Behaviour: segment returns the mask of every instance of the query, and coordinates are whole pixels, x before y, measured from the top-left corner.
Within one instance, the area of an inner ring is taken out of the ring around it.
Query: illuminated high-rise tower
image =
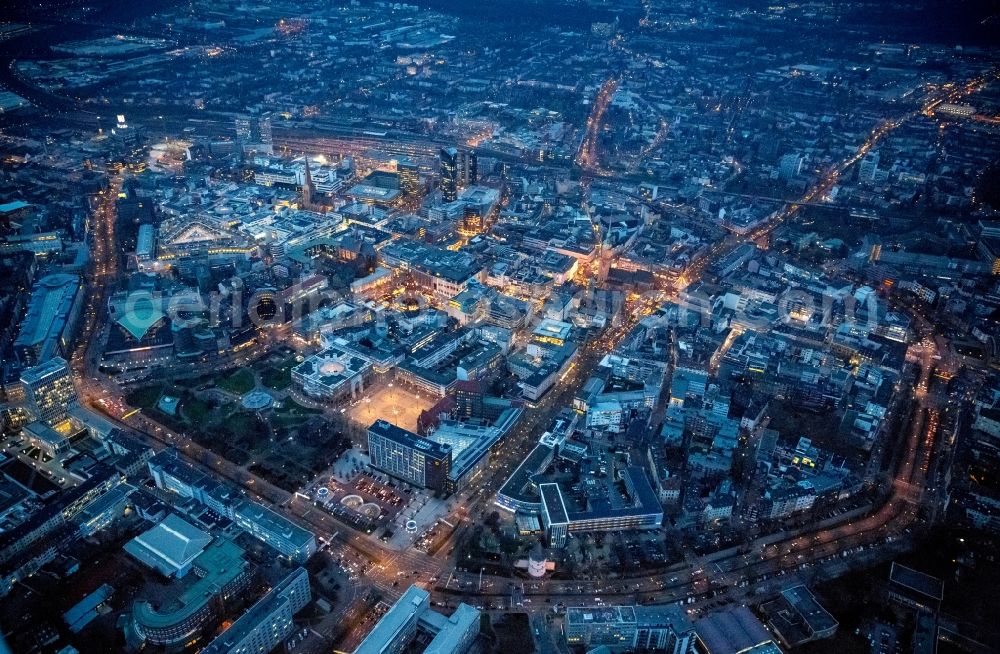
[[[401,159],[397,165],[397,172],[399,179],[400,190],[407,197],[412,197],[418,195],[420,190],[419,168],[416,164],[407,159]]]
[[[475,151],[471,150],[459,150],[457,163],[458,183],[458,187],[463,188],[477,184],[478,180],[478,160]]]
[[[268,154],[273,154],[273,140],[271,118],[269,114],[242,116],[235,119],[236,133],[236,139],[242,149]]]
[[[451,147],[440,149],[440,186],[442,194],[442,198],[447,202],[452,202],[457,200],[458,187],[458,164],[459,154],[456,148]]]
[[[24,391],[27,406],[36,419],[45,422],[51,426],[60,422],[66,418],[69,404],[77,398],[68,362],[60,357],[55,357],[37,366],[24,370],[20,378]]]

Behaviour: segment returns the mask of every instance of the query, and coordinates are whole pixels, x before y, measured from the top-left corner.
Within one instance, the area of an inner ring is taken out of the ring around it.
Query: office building
[[[273,154],[273,142],[271,120],[270,114],[239,116],[235,122],[237,140],[243,150],[256,152],[262,154]]]
[[[140,598],[133,602],[130,618],[125,625],[126,640],[138,648],[143,643],[165,646],[188,642],[201,636],[203,630],[226,612],[230,606],[238,603],[249,589],[253,576],[253,570],[242,549],[226,538],[213,539],[190,563],[192,573],[158,590],[155,599]]]
[[[839,623],[817,600],[805,585],[798,585],[782,591],[778,598],[762,605],[761,609],[766,616],[771,629],[786,647],[793,648],[811,641],[830,637],[834,635]]]
[[[397,171],[399,179],[399,188],[405,197],[410,198],[420,195],[420,178],[418,166],[409,159],[401,159],[397,165]]]
[[[451,147],[449,148],[442,148],[439,153],[440,177],[440,186],[442,195],[442,199],[446,202],[455,202],[458,198],[458,166],[459,154],[457,148]]]
[[[176,451],[164,450],[151,458],[148,463],[150,474],[157,487],[173,492],[186,499],[192,499],[206,506],[220,515],[233,520],[235,524],[288,558],[298,563],[304,563],[317,549],[316,537],[313,533],[298,526],[286,518],[255,502],[247,500],[227,486],[219,483],[179,460]]]
[[[50,426],[57,424],[66,419],[71,403],[77,398],[68,362],[60,357],[55,357],[41,364],[23,371],[20,378],[24,390],[26,405],[34,417]]]
[[[368,428],[368,448],[372,467],[413,485],[443,493],[448,489],[452,463],[452,447],[423,438],[409,431],[383,420],[377,420]]]
[[[87,504],[75,517],[73,521],[78,527],[81,536],[87,537],[103,530],[124,514],[129,504],[129,498],[137,489],[133,486],[123,483]]]
[[[585,506],[581,506],[567,497],[558,483],[551,482],[539,484],[537,490],[540,501],[538,506],[542,523],[551,547],[563,547],[570,532],[618,531],[659,528],[663,519],[663,509],[647,478],[645,471],[639,466],[630,466],[619,471],[619,479],[625,487],[625,493],[619,495],[598,484],[592,484]]]
[[[466,149],[458,150],[456,163],[457,169],[457,179],[459,188],[465,188],[471,186],[476,185],[478,181],[478,159],[475,151]]]
[[[136,258],[140,263],[152,260],[155,256],[155,243],[156,231],[154,225],[150,224],[143,224],[139,226],[137,238],[136,253]]]
[[[863,183],[875,183],[879,171],[878,167],[880,162],[880,153],[876,150],[868,153],[860,160],[858,178]]]
[[[943,599],[943,583],[940,579],[893,561],[890,571],[888,590],[889,599],[910,609],[935,613],[940,610],[941,603]]]
[[[796,153],[783,155],[779,163],[779,173],[781,178],[785,180],[791,180],[797,177],[801,171],[803,162],[803,157]]]
[[[56,356],[68,356],[73,339],[73,334],[82,308],[84,295],[80,277],[76,275],[56,273],[42,278],[34,285],[26,314],[20,325],[19,331],[13,345],[15,357],[22,366],[33,366],[43,363]]]
[[[232,511],[232,518],[235,524],[293,561],[297,563],[304,563],[317,549],[315,535],[309,531],[297,526],[286,518],[255,502],[245,501],[236,505]]]
[[[652,651],[663,651],[673,654],[687,654],[694,651],[695,638],[690,623],[682,610],[672,605],[665,606],[571,607],[567,609],[564,623],[565,635],[568,644],[595,648],[603,646],[612,652]]]
[[[532,340],[541,343],[559,346],[564,345],[569,339],[572,332],[572,325],[569,323],[545,318],[541,322],[532,332]]]
[[[71,452],[72,448],[70,439],[54,429],[44,422],[36,421],[27,424],[22,429],[22,434],[27,440],[30,445],[37,448],[50,457],[55,458],[62,458]]]
[[[171,512],[156,525],[125,544],[124,550],[141,563],[159,572],[167,577],[183,578],[191,569],[193,562],[204,550],[212,540],[211,536]]]
[[[294,630],[293,616],[308,604],[311,598],[308,574],[301,566],[282,580],[227,629],[204,648],[201,654],[265,654],[276,648]]]
[[[428,439],[440,444],[450,446],[452,450],[452,460],[448,481],[447,492],[454,493],[464,488],[484,471],[488,465],[491,457],[517,422],[522,412],[521,408],[510,408],[503,411],[495,423],[482,419],[471,419],[464,421],[445,419],[440,420],[437,428],[428,435]]]
[[[406,650],[420,634],[431,639],[423,650],[424,654],[462,654],[470,648],[480,631],[480,611],[463,603],[458,606],[453,614],[447,617],[430,609],[430,594],[417,586],[411,586],[383,617],[355,650],[353,654],[398,654]]]
[[[89,504],[122,482],[121,474],[109,467],[100,464],[91,470],[91,476],[78,485],[63,491],[29,518],[12,529],[0,533],[0,565],[6,568],[8,563],[24,554],[34,545],[64,527],[72,520]],[[11,577],[4,577],[0,583],[0,597],[11,590],[7,584]]]

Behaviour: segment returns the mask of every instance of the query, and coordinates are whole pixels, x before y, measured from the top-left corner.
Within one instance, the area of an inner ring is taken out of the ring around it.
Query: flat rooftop
[[[124,550],[142,563],[169,576],[177,573],[195,560],[212,540],[210,535],[187,522],[171,512],[161,521],[153,527],[125,544]]]
[[[546,460],[553,455],[553,448],[546,445],[539,444],[531,451],[525,459],[515,470],[499,490],[498,494],[508,497],[516,501],[527,502],[539,502],[539,497],[535,488],[529,485],[532,477],[538,474]]]
[[[248,564],[244,557],[244,551],[227,538],[217,538],[194,560],[194,564],[203,576],[189,575],[167,590],[168,596],[161,598],[138,600],[132,606],[133,617],[136,622],[151,628],[162,628],[178,624],[197,611],[246,570]]]
[[[696,632],[708,651],[714,654],[733,654],[773,642],[770,634],[764,626],[747,607],[742,606],[729,610],[713,612],[698,620],[694,624]]]
[[[820,604],[806,586],[800,585],[782,591],[782,595],[805,620],[813,632],[822,632],[836,627],[838,623],[828,611]]]
[[[419,450],[426,455],[438,459],[444,459],[451,453],[451,446],[442,444],[429,440],[384,420],[377,420],[368,428],[371,433],[382,436],[402,445]]]
[[[636,617],[634,608],[629,606],[607,607],[572,607],[566,609],[566,620],[569,625],[599,625],[636,624]]]
[[[277,608],[291,601],[291,599],[286,592],[291,585],[307,574],[304,568],[299,567],[274,586],[271,590],[255,603],[228,628],[202,650],[202,654],[220,654],[229,652],[255,630],[260,627],[261,623],[275,612]]]
[[[939,579],[895,562],[891,565],[890,576],[890,582],[916,592],[939,602],[943,599],[943,582]]]
[[[315,537],[313,533],[297,525],[281,515],[262,505],[251,501],[244,501],[234,508],[234,515],[238,516],[255,523],[273,534],[277,534],[297,547],[302,547],[308,544]]]
[[[353,654],[383,654],[388,644],[394,641],[408,625],[413,620],[429,606],[429,593],[416,586],[411,586],[379,621],[355,650]]]

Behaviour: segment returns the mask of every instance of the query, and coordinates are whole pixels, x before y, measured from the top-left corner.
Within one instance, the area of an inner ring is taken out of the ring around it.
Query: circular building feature
[[[358,510],[364,503],[362,496],[351,494],[353,495],[348,495],[342,498],[340,502],[342,506],[354,510]]]

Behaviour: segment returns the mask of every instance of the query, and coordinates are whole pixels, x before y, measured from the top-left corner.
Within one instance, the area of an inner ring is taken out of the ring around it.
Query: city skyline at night
[[[1000,649],[990,596],[1000,587],[996,550],[1000,531],[1000,53],[998,8],[987,0],[783,3],[754,0],[176,1],[61,0],[0,7],[0,649],[16,652],[563,654],[764,654],[988,652]]]

